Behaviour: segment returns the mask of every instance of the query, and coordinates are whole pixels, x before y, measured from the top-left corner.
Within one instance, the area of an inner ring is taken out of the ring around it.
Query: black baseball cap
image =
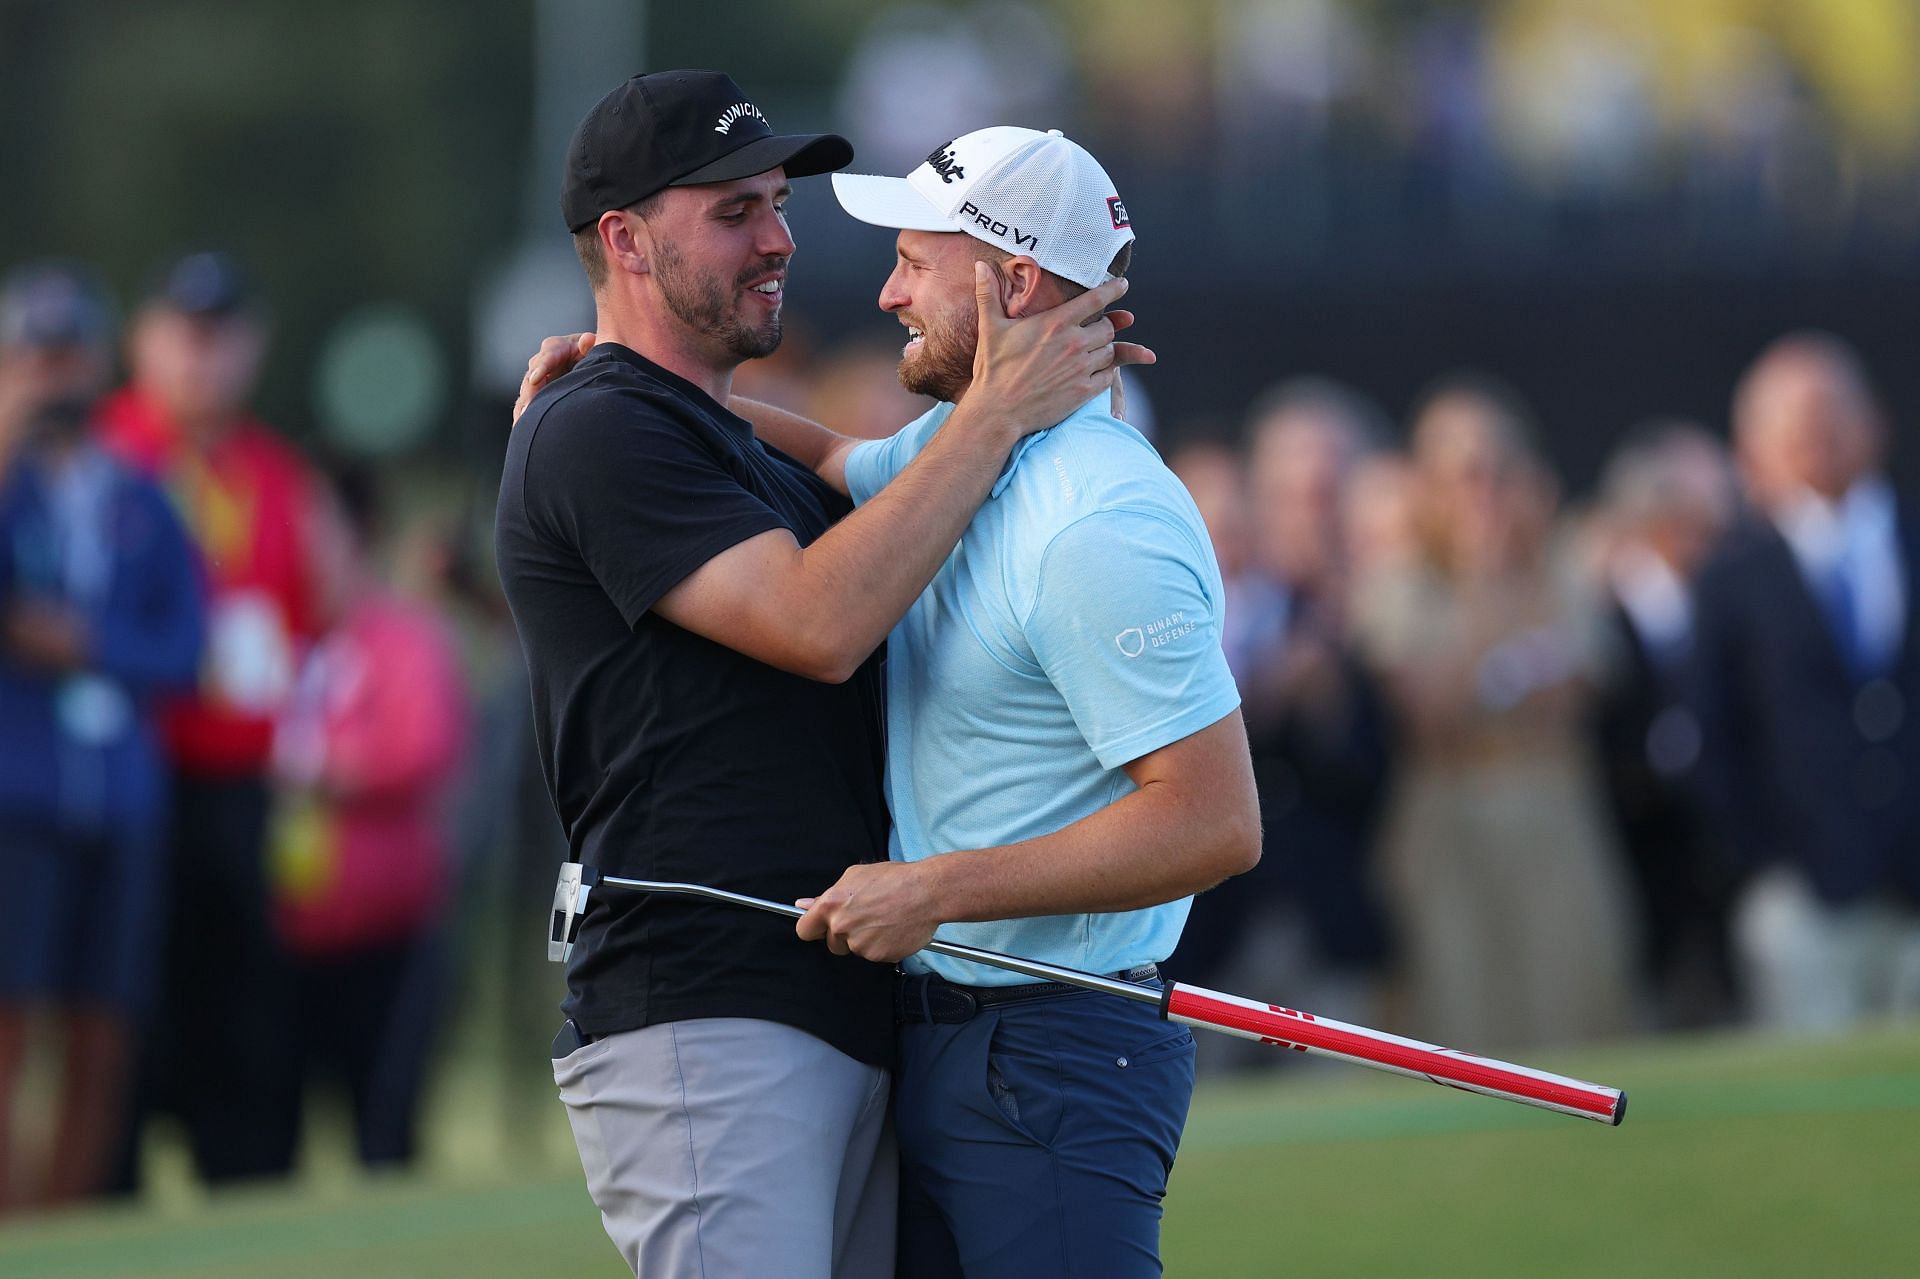
[[[667,187],[729,181],[784,167],[788,177],[811,176],[843,168],[854,159],[850,142],[835,134],[776,135],[760,110],[728,75],[710,70],[677,70],[634,76],[594,104],[575,132],[568,151],[560,205],[568,230],[577,232],[608,211],[627,207]]]
[[[112,331],[112,308],[104,287],[90,270],[73,262],[41,261],[15,269],[0,286],[0,347],[97,347],[105,345]]]
[[[251,310],[252,294],[246,274],[231,255],[218,251],[197,251],[184,254],[164,264],[151,278],[147,294],[147,302],[192,316],[209,319],[226,319]]]

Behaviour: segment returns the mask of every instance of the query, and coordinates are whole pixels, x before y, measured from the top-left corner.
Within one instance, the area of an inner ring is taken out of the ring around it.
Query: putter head
[[[598,871],[577,862],[566,862],[561,866],[554,896],[547,958],[552,962],[565,963],[570,957],[587,904],[591,887],[598,879]]]

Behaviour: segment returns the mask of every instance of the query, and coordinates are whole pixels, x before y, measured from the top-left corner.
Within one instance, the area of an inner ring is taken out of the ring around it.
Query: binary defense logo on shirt
[[[1161,648],[1195,631],[1200,625],[1200,620],[1189,616],[1183,609],[1169,614],[1142,627],[1131,627],[1119,633],[1115,638],[1115,645],[1126,658],[1137,658],[1149,649]]]

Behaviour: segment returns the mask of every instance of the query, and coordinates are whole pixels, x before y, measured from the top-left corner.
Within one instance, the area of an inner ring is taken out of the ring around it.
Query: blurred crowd
[[[388,531],[381,476],[363,462],[312,462],[247,409],[269,334],[264,312],[233,259],[209,251],[182,256],[156,273],[120,332],[114,305],[83,266],[31,263],[0,281],[0,1211],[138,1188],[148,1119],[166,1113],[183,1125],[197,1170],[211,1184],[287,1173],[295,1164],[308,1082],[322,1079],[349,1099],[358,1154],[370,1166],[410,1160],[430,1047],[445,1003],[445,936],[454,865],[448,837],[453,787],[471,768],[468,663],[446,610],[392,589],[379,552]],[[22,1081],[34,1061],[52,1062],[51,1105],[26,1122]],[[122,345],[127,379],[111,386]]]
[[[1906,0],[1808,4],[1787,0],[1494,0],[1470,4],[1393,0],[1200,0],[1142,8],[1119,0],[1044,5],[991,1],[962,8],[911,3],[887,8],[855,47],[841,92],[842,123],[883,172],[925,153],[918,122],[931,115],[964,130],[1008,119],[1068,121],[1096,153],[1116,158],[1116,176],[1140,208],[1177,208],[1201,195],[1207,206],[1194,210],[1297,264],[1336,254],[1340,269],[1352,271],[1355,253],[1451,247],[1511,258],[1600,241],[1643,256],[1682,253],[1749,270],[1771,249],[1838,253],[1870,244],[1902,253],[1920,219],[1911,181],[1920,169],[1920,13]]]
[[[1206,518],[1227,586],[1225,646],[1243,694],[1267,833],[1260,868],[1199,898],[1172,974],[1463,1047],[1502,1052],[1616,1034],[1742,1023],[1813,1033],[1920,1006],[1920,655],[1913,622],[1920,522],[1883,477],[1890,432],[1865,367],[1835,336],[1782,336],[1729,392],[1730,445],[1702,424],[1659,420],[1624,432],[1594,496],[1567,504],[1526,403],[1494,377],[1457,373],[1431,386],[1400,425],[1358,389],[1309,376],[1272,387],[1231,431],[1182,423],[1160,441]],[[165,264],[122,316],[84,266],[34,262],[0,280],[0,1212],[138,1188],[152,1119],[171,1116],[209,1184],[286,1174],[298,1162],[305,1100],[317,1085],[347,1098],[359,1157],[377,1167],[411,1160],[435,1043],[457,994],[492,965],[509,1009],[506,1051],[535,1097],[551,993],[526,976],[558,849],[531,750],[524,671],[489,571],[382,469],[345,457],[312,459],[248,409],[271,329],[246,275],[228,255],[198,251]],[[777,355],[744,368],[737,388],[862,436],[886,435],[925,407],[898,387],[889,345],[827,345],[798,327]],[[476,880],[505,903],[506,939],[461,949]],[[23,1114],[34,1062],[52,1078],[49,1106]],[[1127,414],[1151,434],[1150,380],[1132,387]]]
[[[1920,1008],[1920,645],[1911,606],[1920,577],[1920,517],[1896,499],[1883,472],[1890,431],[1861,360],[1835,336],[1787,334],[1762,351],[1730,395],[1732,447],[1697,423],[1657,420],[1624,433],[1592,502],[1570,509],[1534,443],[1537,427],[1513,390],[1477,373],[1444,378],[1411,409],[1403,442],[1383,413],[1355,389],[1310,379],[1283,383],[1252,408],[1242,437],[1185,442],[1168,455],[1205,514],[1228,585],[1228,650],[1244,694],[1266,825],[1266,857],[1255,874],[1202,895],[1171,970],[1181,979],[1275,994],[1344,1019],[1383,1022],[1452,1046],[1509,1050],[1619,1034],[1740,1023],[1813,1034]]]

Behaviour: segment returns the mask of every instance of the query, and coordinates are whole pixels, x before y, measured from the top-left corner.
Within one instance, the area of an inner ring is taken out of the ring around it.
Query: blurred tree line
[[[242,256],[269,304],[276,339],[260,401],[264,415],[298,436],[310,433],[310,366],[320,343],[340,315],[367,301],[397,301],[420,311],[445,347],[456,387],[465,387],[469,309],[476,275],[520,234],[529,209],[553,209],[559,161],[529,174],[535,0],[0,0],[0,267],[52,253],[92,262],[129,306],[158,262],[182,248],[227,247]],[[823,103],[845,44],[858,32],[858,2],[829,0],[795,12],[764,3],[731,4],[724,26],[703,6],[647,5],[644,24],[648,65],[721,65],[794,114]],[[588,101],[604,86],[580,86]]]

